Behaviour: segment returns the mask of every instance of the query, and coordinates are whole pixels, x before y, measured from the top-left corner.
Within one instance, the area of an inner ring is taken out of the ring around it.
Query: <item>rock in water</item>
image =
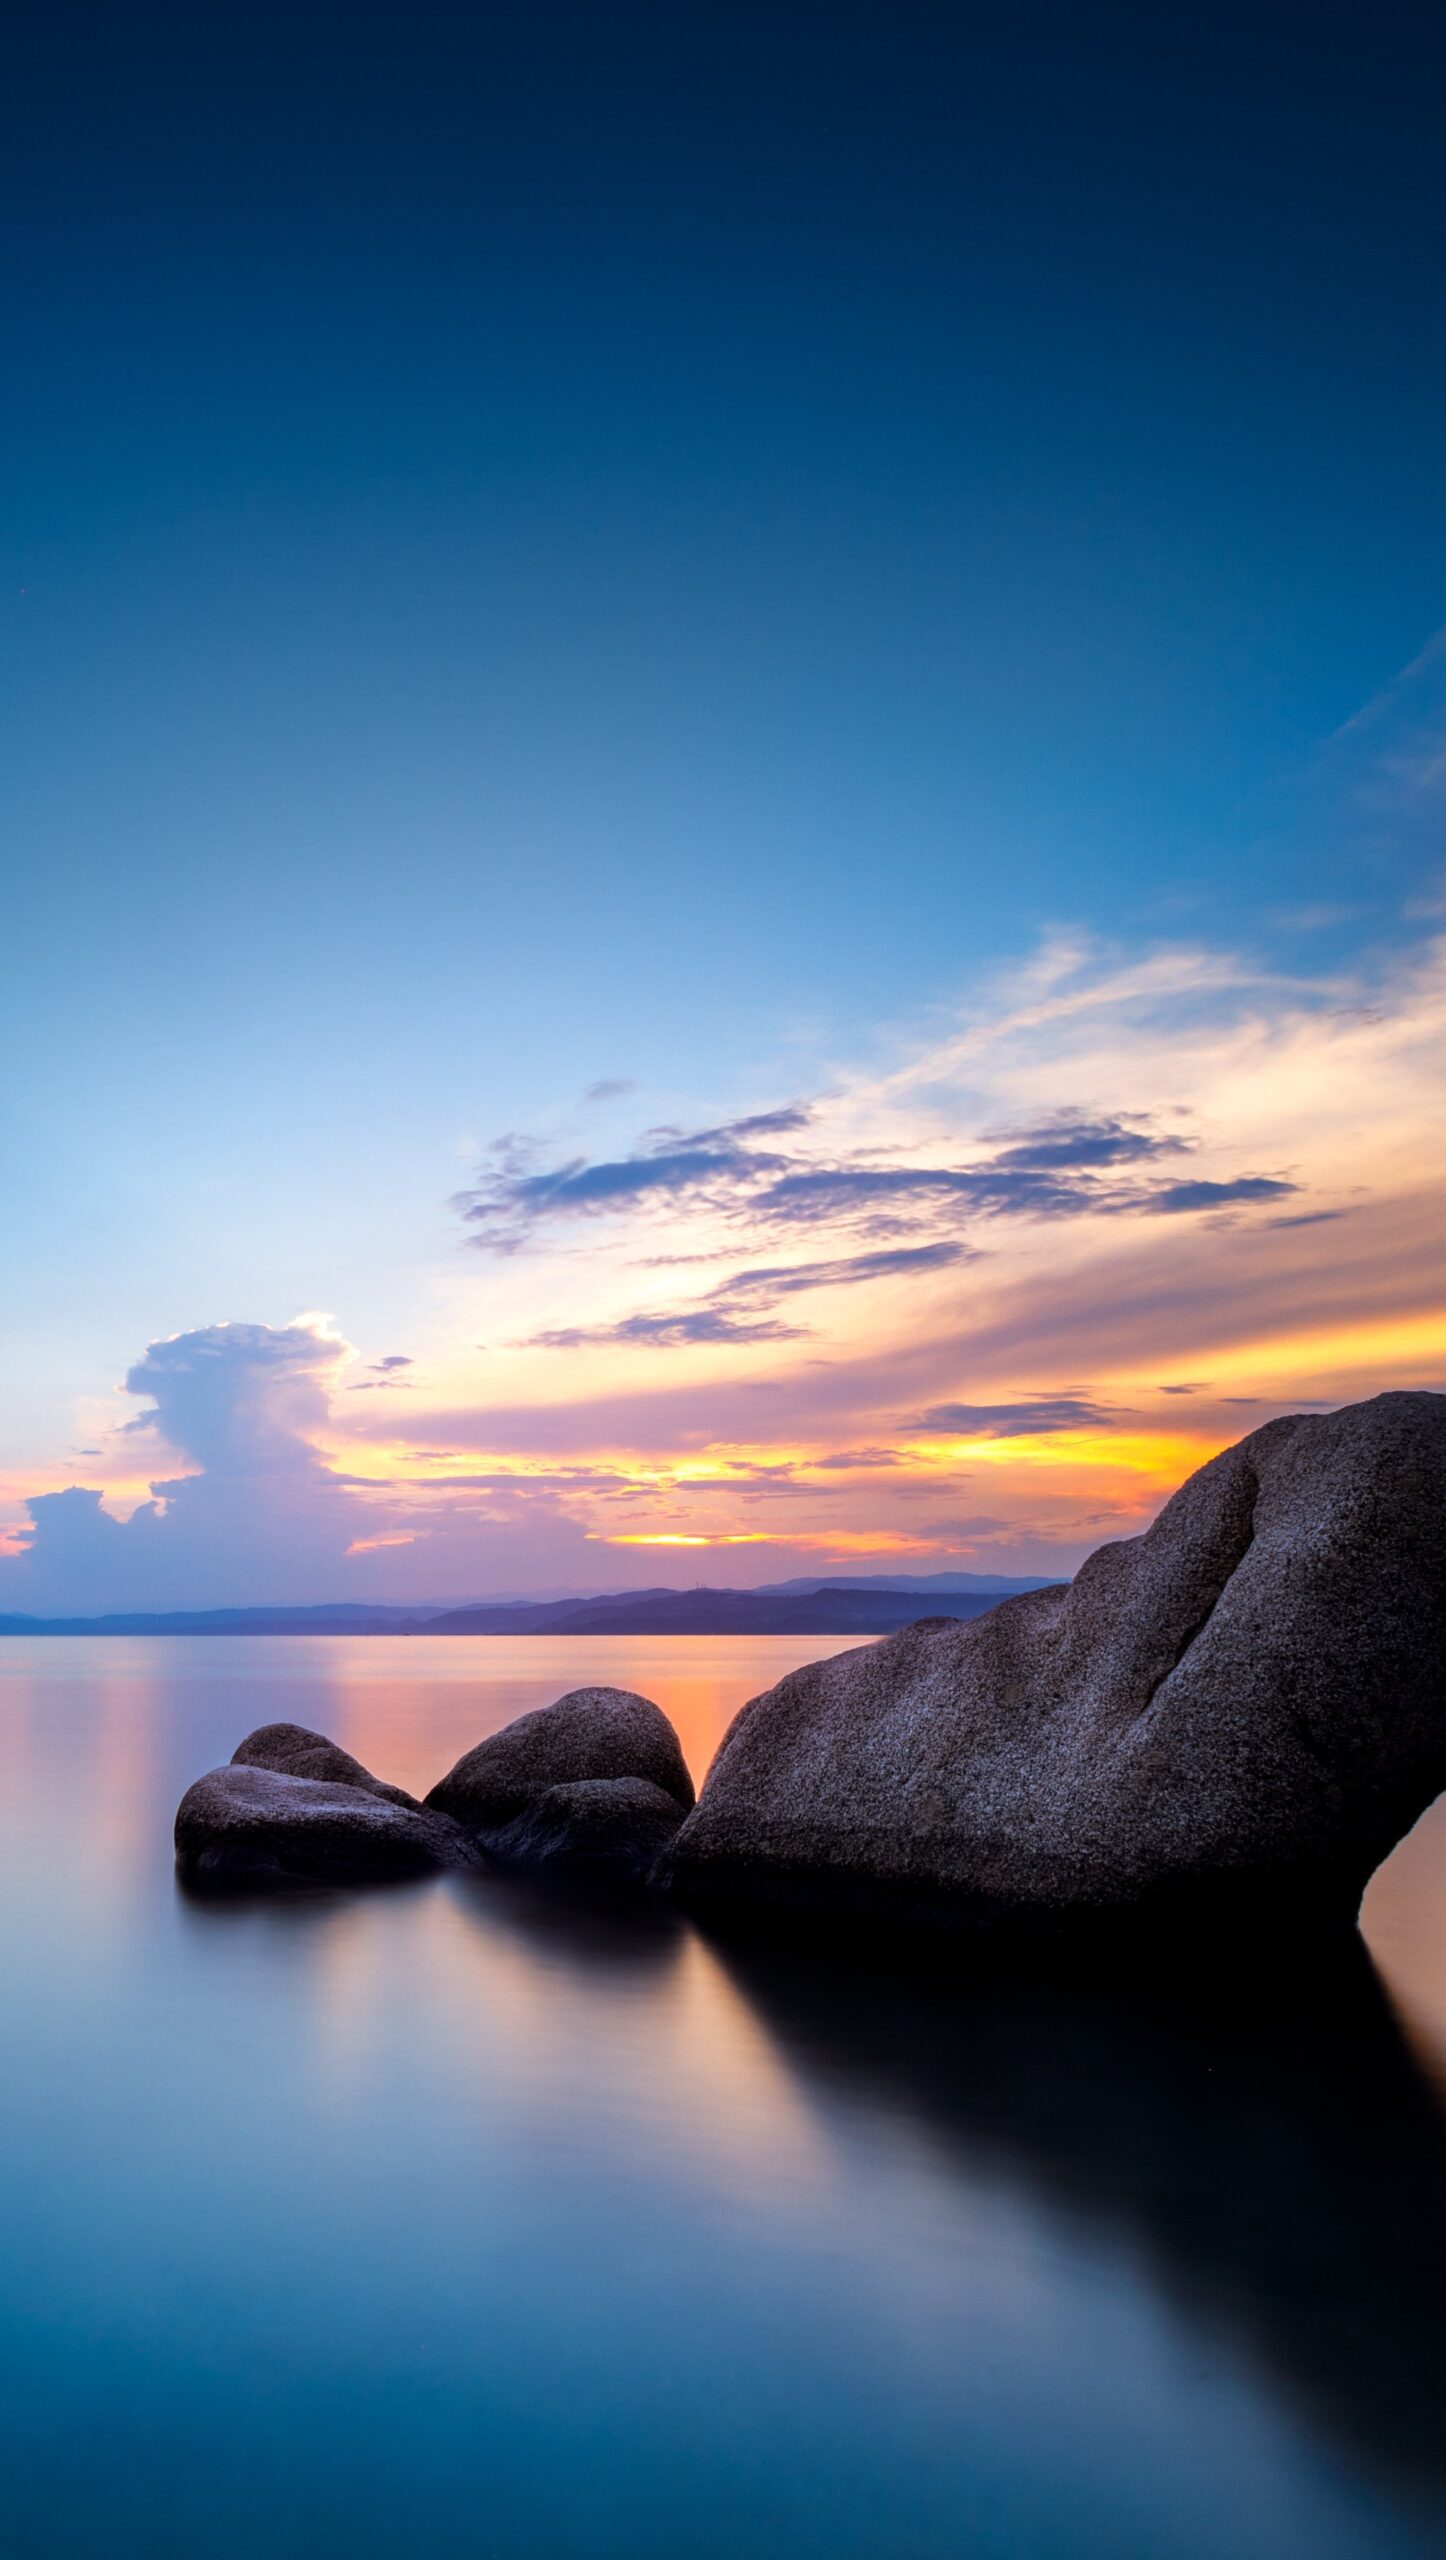
[[[1352,1921],[1368,1876],[1446,1783],[1446,1396],[1395,1392],[1331,1414],[1270,1422],[1189,1478],[1143,1537],[1097,1550],[1070,1586],[1021,1595],[974,1622],[924,1621],[879,1644],[802,1669],[740,1712],[671,1854],[670,1881],[690,1906],[740,1914],[750,1907],[925,1920],[955,1928],[1008,1922],[1074,1934],[1088,1917],[1309,1928]]]
[[[200,1778],[184,1795],[175,1820],[177,1865],[188,1882],[214,1885],[271,1885],[294,1882],[385,1881],[444,1866],[475,1864],[475,1851],[453,1823],[353,1783],[337,1784],[268,1768],[233,1764]]]
[[[524,1715],[465,1754],[426,1798],[426,1805],[485,1835],[510,1823],[549,1789],[585,1781],[633,1779],[644,1780],[674,1801],[682,1814],[694,1804],[694,1790],[675,1731],[658,1706],[636,1694],[606,1686],[575,1690],[546,1708]]]
[[[232,1755],[232,1766],[248,1766],[358,1788],[406,1808],[418,1810],[417,1798],[375,1777],[347,1751],[324,1736],[290,1723],[276,1723],[256,1729],[243,1740]]]
[[[484,1833],[488,1855],[504,1863],[588,1881],[633,1886],[645,1884],[684,1818],[684,1809],[676,1797],[643,1778],[587,1779],[545,1789],[507,1824]]]

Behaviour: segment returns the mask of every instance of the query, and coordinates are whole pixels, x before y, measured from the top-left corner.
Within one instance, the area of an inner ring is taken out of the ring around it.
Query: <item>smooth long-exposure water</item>
[[[175,1886],[169,1830],[181,1790],[257,1724],[286,1716],[327,1731],[384,1775],[422,1789],[486,1730],[586,1679],[640,1687],[673,1715],[699,1773],[733,1708],[825,1641],[662,1640],[0,1639],[0,2551],[6,2560],[248,2560],[415,2554],[484,2560],[824,2560],[995,2560],[1419,2560],[1446,2550],[1446,2074],[1446,1808],[1429,1817],[1371,1888],[1367,1956],[1287,1989],[1222,1981],[1209,1996],[958,1978],[719,1948],[667,1916],[607,1916],[492,1877],[262,1902],[191,1901]]]

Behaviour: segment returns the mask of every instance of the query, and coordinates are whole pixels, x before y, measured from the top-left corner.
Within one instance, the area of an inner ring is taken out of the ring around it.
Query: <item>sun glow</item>
[[[591,1533],[597,1542],[620,1546],[655,1547],[692,1547],[733,1546],[774,1542],[764,1532],[744,1532],[713,1535],[697,1533],[663,1532],[659,1533]]]
[[[1174,1481],[1192,1470],[1222,1442],[1196,1435],[1135,1433],[1092,1429],[1011,1436],[1007,1438],[980,1436],[942,1439],[924,1444],[905,1444],[910,1462],[924,1470],[957,1468],[961,1464],[1048,1470],[1090,1468]]]

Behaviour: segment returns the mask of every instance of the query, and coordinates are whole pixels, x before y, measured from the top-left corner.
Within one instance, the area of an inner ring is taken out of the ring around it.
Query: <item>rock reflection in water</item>
[[[905,2118],[966,2177],[1026,2185],[1038,2199],[1140,2250],[1154,2282],[1183,2317],[1249,2351],[1331,2439],[1344,2435],[1389,2472],[1446,2498],[1446,2111],[1401,2033],[1364,1946],[1346,1950],[1317,1972],[1207,1991],[1197,1982],[1093,1983],[1017,1973],[971,1984],[749,1946],[718,1951],[804,2088],[825,2111],[842,2099],[898,2122]]]
[[[1433,2393],[1443,2356],[1443,2123],[1358,1950],[1303,1991],[1086,1986],[1033,1978],[928,1982],[906,1967],[720,1947],[667,1911],[601,1907],[493,1873],[217,1904],[176,1891],[170,1829],[179,1793],[253,1726],[283,1716],[325,1731],[414,1789],[485,1732],[570,1685],[566,1667],[532,1649],[280,1641],[187,1646],[13,1644],[0,1666],[0,2473],[3,2558],[341,2553],[364,2560],[418,2547],[442,2560],[666,2560],[683,2536],[696,2560],[1162,2560],[1434,2560],[1446,2543],[1446,2496]],[[1392,1998],[1422,2034],[1438,1978],[1446,1839],[1424,1829],[1367,1914]],[[696,1719],[694,1769],[731,1708],[787,1666],[750,1642],[587,1665]]]

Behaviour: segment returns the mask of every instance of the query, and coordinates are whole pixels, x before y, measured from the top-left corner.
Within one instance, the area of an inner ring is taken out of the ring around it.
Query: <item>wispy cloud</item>
[[[1143,1118],[1131,1124],[1119,1116],[1092,1119],[1084,1114],[1063,1110],[1047,1125],[1024,1134],[985,1133],[1001,1149],[994,1162],[1003,1169],[1035,1172],[1065,1168],[1109,1166],[1140,1161],[1183,1150],[1192,1142],[1179,1134],[1153,1131]]]
[[[637,1153],[626,1158],[593,1162],[577,1157],[537,1170],[533,1145],[512,1135],[495,1143],[495,1160],[472,1189],[457,1195],[455,1205],[479,1247],[502,1254],[516,1251],[530,1230],[552,1220],[615,1214],[642,1202],[714,1195],[720,1199],[765,1180],[789,1160],[759,1146],[760,1139],[792,1134],[806,1127],[809,1115],[803,1107],[791,1106],[688,1133],[673,1129],[651,1130]]]
[[[593,1162],[577,1157],[540,1169],[516,1139],[504,1142],[500,1160],[455,1204],[478,1249],[511,1255],[549,1226],[581,1218],[634,1218],[664,1207],[710,1213],[746,1236],[829,1230],[887,1237],[975,1218],[1075,1219],[1096,1212],[1150,1215],[1261,1202],[1286,1195],[1296,1187],[1286,1178],[1246,1172],[1221,1181],[1163,1183],[1138,1179],[1133,1169],[1192,1149],[1197,1140],[1178,1129],[1153,1125],[1149,1114],[1095,1116],[1059,1109],[1040,1124],[975,1142],[993,1149],[968,1161],[880,1161],[897,1148],[830,1151],[820,1127],[822,1105],[789,1107],[689,1133],[668,1129],[650,1132],[630,1157]],[[787,1150],[770,1143],[787,1137],[810,1141]]]
[[[942,1241],[922,1246],[887,1249],[800,1265],[745,1268],[721,1283],[711,1295],[737,1301],[745,1298],[769,1300],[802,1292],[920,1277],[957,1266],[974,1257],[958,1243]]]
[[[569,1351],[583,1345],[621,1345],[663,1350],[722,1344],[741,1344],[800,1339],[803,1329],[769,1319],[734,1316],[722,1308],[699,1307],[687,1310],[636,1314],[602,1325],[553,1328],[526,1337],[527,1348]]]
[[[1159,1215],[1177,1215],[1273,1201],[1291,1195],[1299,1186],[1282,1178],[1248,1175],[1225,1181],[1195,1180],[1161,1187],[1140,1205]]]
[[[415,1383],[399,1374],[415,1365],[409,1355],[393,1354],[368,1364],[370,1375],[363,1379],[351,1382],[347,1392],[356,1393],[411,1388]]]
[[[991,1502],[1042,1544],[1140,1520],[1169,1484],[1252,1415],[1419,1377],[1439,1356],[1433,1317],[1407,1311],[1438,1305],[1443,1208],[1433,1101],[1446,1062],[1446,946],[1299,978],[1196,946],[1119,955],[1058,935],[1023,969],[975,992],[960,1021],[871,1074],[831,1061],[810,1102],[646,1132],[630,1155],[595,1166],[497,1159],[471,1225],[529,1253],[511,1281],[505,1256],[492,1267],[504,1298],[563,1301],[556,1318],[515,1328],[481,1431],[498,1447],[629,1449],[663,1469],[650,1493],[620,1495],[685,1528],[764,1499],[806,1522],[826,1483],[851,1534],[932,1536],[919,1524],[986,1516],[938,1497],[942,1483],[988,1468]],[[696,1297],[639,1304],[640,1273],[692,1267],[717,1273]],[[774,1454],[767,1492],[745,1493],[745,1467]],[[455,1406],[435,1426],[467,1436],[474,1424]],[[706,1491],[690,1451],[718,1457]],[[905,1319],[887,1292],[907,1287]]]
[[[1007,1403],[941,1402],[900,1425],[904,1431],[961,1438],[1013,1439],[1080,1429],[1098,1430],[1117,1420],[1117,1411],[1082,1395],[1033,1395]]]
[[[571,1349],[584,1345],[641,1345],[665,1350],[717,1344],[802,1339],[807,1329],[771,1318],[768,1312],[779,1300],[807,1292],[870,1285],[945,1271],[974,1257],[961,1244],[938,1242],[927,1245],[876,1251],[819,1262],[744,1268],[716,1284],[705,1298],[681,1309],[634,1313],[606,1323],[543,1330],[522,1338],[526,1348]]]

